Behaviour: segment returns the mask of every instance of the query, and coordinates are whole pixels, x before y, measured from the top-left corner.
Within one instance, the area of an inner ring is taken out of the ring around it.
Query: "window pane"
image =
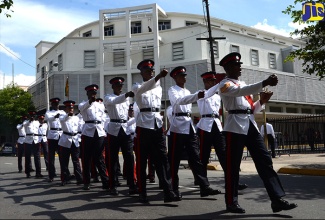
[[[123,49],[115,49],[113,55],[114,59],[113,57],[114,61],[114,67],[121,66],[125,66],[125,54]]]
[[[257,50],[251,50],[251,61],[252,65],[256,66],[259,65],[258,52]]]
[[[95,67],[96,65],[96,56],[95,51],[84,51],[84,67],[87,68]]]
[[[276,55],[272,53],[270,53],[269,56],[269,67],[273,69],[276,69]]]
[[[180,60],[184,59],[184,55],[183,42],[179,42],[177,43],[173,43],[172,46],[173,60]]]

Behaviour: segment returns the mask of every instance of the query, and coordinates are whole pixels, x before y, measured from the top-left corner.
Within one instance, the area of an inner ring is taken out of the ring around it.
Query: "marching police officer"
[[[74,174],[76,178],[77,184],[82,184],[82,177],[81,168],[79,160],[79,152],[80,154],[79,141],[78,131],[79,125],[79,117],[74,115],[74,109],[75,101],[67,100],[62,103],[66,106],[65,107],[66,114],[59,117],[63,133],[59,140],[60,163],[61,171],[61,187],[69,183],[70,183],[70,173],[68,165],[69,165],[69,161],[70,155],[72,161],[74,170]]]
[[[162,127],[163,123],[162,117],[160,114],[160,110],[162,94],[162,89],[160,85],[160,79],[164,77],[168,74],[168,70],[164,69],[154,77],[153,72],[154,61],[150,60],[142,60],[136,67],[141,71],[141,75],[144,82],[141,84],[137,83],[133,85],[133,91],[135,94],[134,99],[140,110],[137,116],[136,125],[136,137],[137,141],[136,148],[136,160],[137,176],[139,191],[139,201],[142,203],[148,203],[146,184],[146,171],[148,155],[151,157],[154,162],[158,176],[163,185],[164,191],[164,202],[169,202],[176,201],[176,197],[172,190],[170,171],[167,154],[166,142]]]
[[[44,124],[44,115],[39,115],[38,118],[39,123],[40,123],[38,131],[39,141],[40,149],[42,150],[45,164],[46,165],[46,169],[48,172],[48,147],[47,136],[48,126],[45,122]]]
[[[39,124],[38,120],[35,120],[36,115],[36,111],[29,111],[29,120],[25,120],[23,124],[26,133],[25,144],[25,171],[27,178],[30,178],[30,174],[31,170],[30,169],[31,159],[31,155],[32,153],[34,157],[34,161],[36,172],[35,178],[39,178],[44,177],[41,173],[40,151],[40,149],[38,143],[39,139],[38,138],[38,132]]]
[[[21,123],[16,126],[17,130],[18,130],[19,138],[17,140],[17,148],[18,166],[18,172],[21,173],[22,173],[23,166],[22,165],[22,159],[24,152],[24,144],[26,133],[24,128],[23,123],[27,118],[26,116],[21,116]]]
[[[172,181],[173,189],[180,201],[183,197],[179,191],[179,182],[178,171],[182,153],[184,146],[187,152],[189,163],[194,175],[200,186],[200,196],[203,197],[220,194],[221,190],[212,189],[209,183],[206,170],[199,158],[199,152],[198,139],[191,117],[192,103],[204,97],[204,91],[200,91],[193,94],[185,88],[186,78],[186,68],[183,66],[178,66],[171,71],[170,75],[176,83],[176,85],[169,88],[168,93],[170,101],[172,106],[173,116],[171,120],[171,124],[169,129],[170,135],[168,141],[168,154],[172,175]]]
[[[54,177],[56,177],[55,162],[55,155],[57,152],[60,158],[60,156],[58,150],[58,144],[60,137],[62,134],[62,130],[61,125],[59,119],[60,115],[66,115],[65,111],[61,110],[59,110],[59,105],[60,99],[58,98],[52,98],[51,100],[50,98],[51,107],[52,109],[47,111],[45,115],[45,120],[47,121],[48,125],[48,132],[47,136],[48,144],[48,168],[49,182],[53,182]]]
[[[133,146],[131,136],[127,129],[128,111],[130,103],[128,97],[133,97],[134,93],[131,91],[122,94],[122,89],[124,81],[124,77],[113,77],[110,81],[113,90],[113,94],[106,95],[104,99],[104,104],[107,110],[110,120],[108,126],[109,164],[109,173],[110,195],[117,195],[118,193],[115,185],[117,177],[117,169],[118,157],[119,149],[121,148],[126,167],[129,167],[126,171],[127,177],[127,181],[129,184],[129,196],[138,193],[133,178],[134,163]]]
[[[95,84],[90,85],[85,87],[86,93],[89,100],[80,103],[78,107],[85,123],[82,130],[83,142],[82,164],[83,180],[84,184],[83,189],[88,191],[90,188],[90,178],[91,160],[93,160],[101,178],[102,184],[102,188],[107,190],[109,189],[108,180],[108,176],[106,172],[106,169],[103,156],[104,144],[104,138],[106,137],[106,133],[104,129],[104,124],[106,116],[105,109],[104,105],[96,101],[96,97],[99,86]]]
[[[262,110],[273,94],[272,92],[261,92],[263,87],[268,86],[276,86],[278,82],[277,75],[271,75],[265,80],[252,84],[247,85],[238,79],[241,75],[241,54],[234,52],[225,56],[220,62],[226,72],[227,77],[220,82],[219,89],[219,94],[224,104],[225,109],[229,112],[225,121],[224,128],[226,139],[226,146],[227,164],[225,176],[226,190],[225,197],[226,207],[228,212],[237,213],[245,213],[245,209],[241,208],[238,202],[238,184],[240,167],[244,146],[246,146],[252,157],[259,175],[263,181],[268,194],[272,202],[271,205],[273,212],[278,212],[284,210],[289,210],[297,207],[295,203],[290,203],[282,199],[285,195],[285,193],[277,173],[274,171],[271,157],[266,148],[262,137],[255,121],[254,114]],[[260,100],[254,102],[251,95],[260,93]]]

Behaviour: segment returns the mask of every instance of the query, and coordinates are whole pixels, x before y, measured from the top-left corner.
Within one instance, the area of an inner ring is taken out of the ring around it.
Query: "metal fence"
[[[273,125],[276,137],[276,147],[277,151],[281,154],[288,153],[288,154],[295,153],[306,153],[325,152],[325,114],[315,115],[298,116],[279,118],[269,118],[269,122]]]

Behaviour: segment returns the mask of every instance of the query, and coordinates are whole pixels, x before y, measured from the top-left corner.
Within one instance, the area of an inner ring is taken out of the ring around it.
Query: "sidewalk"
[[[316,154],[289,154],[291,155],[286,154],[279,156],[281,157],[272,158],[274,170],[279,173],[288,174],[308,175],[319,176],[325,176],[325,153],[320,153]],[[257,173],[254,163],[251,157],[247,157],[242,160],[241,165],[241,172],[250,173]],[[210,155],[212,156],[210,165],[208,163],[208,169],[211,170],[222,170],[222,169],[219,163],[215,158],[214,152]]]

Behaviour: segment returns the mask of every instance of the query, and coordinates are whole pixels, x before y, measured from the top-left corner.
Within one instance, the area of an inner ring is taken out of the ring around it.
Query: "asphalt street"
[[[261,180],[255,171],[246,170],[240,173],[240,182],[248,184],[250,188],[240,191],[239,200],[240,205],[247,210],[245,214],[234,214],[225,212],[224,193],[224,185],[223,172],[219,170],[208,170],[208,176],[212,187],[220,189],[223,194],[202,198],[200,197],[199,188],[193,184],[192,171],[181,166],[179,171],[181,190],[184,199],[180,202],[168,203],[163,203],[163,195],[158,186],[158,178],[154,184],[148,183],[148,196],[150,203],[145,205],[138,202],[137,196],[128,196],[128,190],[125,180],[120,179],[122,185],[118,189],[120,193],[118,196],[111,196],[101,189],[101,183],[92,183],[90,191],[85,191],[74,183],[61,187],[59,178],[48,184],[46,176],[41,179],[31,178],[27,179],[25,173],[18,173],[17,164],[17,157],[0,157],[0,219],[7,219],[230,219],[234,218],[257,219],[323,219],[325,215],[325,193],[324,186],[325,180],[324,176],[315,176],[278,173],[287,194],[285,199],[298,204],[298,208],[273,214],[270,205],[271,203]],[[41,167],[45,167],[43,157]],[[58,159],[55,166],[59,169]],[[46,175],[45,168],[41,174]],[[249,158],[244,163],[249,163]]]

